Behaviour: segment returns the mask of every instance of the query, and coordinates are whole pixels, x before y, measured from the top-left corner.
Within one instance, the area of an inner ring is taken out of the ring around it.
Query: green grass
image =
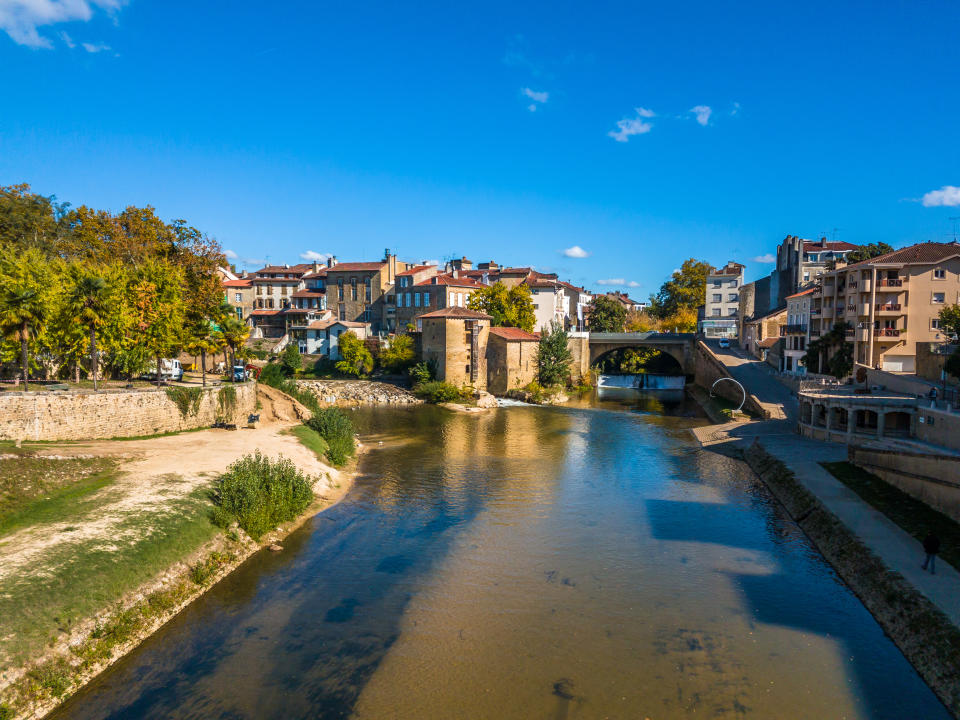
[[[4,619],[4,631],[0,639],[0,656],[16,663],[37,656],[43,647],[74,627],[76,623],[114,605],[127,593],[193,552],[218,532],[210,520],[210,489],[200,488],[190,495],[167,504],[162,511],[150,513],[131,513],[108,537],[84,539],[64,545],[45,555],[37,566],[6,583],[0,596],[0,618]],[[68,522],[82,531],[85,514],[92,508],[93,496],[87,496],[86,501],[73,507],[67,505],[57,521]],[[95,497],[105,504],[109,503],[112,493],[107,489]]]
[[[324,461],[326,453],[329,447],[326,441],[316,431],[305,425],[299,425],[289,430],[289,433],[297,437],[300,442],[314,453],[318,460]]]
[[[22,449],[11,451],[20,457],[0,461],[0,536],[16,528],[58,518],[68,512],[74,512],[87,496],[109,485],[115,478],[116,463],[108,458],[85,458],[58,460],[32,456],[29,450]]]
[[[873,474],[848,462],[822,463],[823,467],[866,502],[881,512],[905,531],[921,542],[930,530],[941,538],[940,557],[953,566],[960,567],[960,524]]]

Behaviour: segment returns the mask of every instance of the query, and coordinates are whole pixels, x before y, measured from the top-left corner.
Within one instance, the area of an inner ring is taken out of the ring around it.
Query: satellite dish
[[[866,368],[861,366],[857,370],[856,374],[856,378],[857,382],[861,382],[865,383],[867,379],[867,373]]]

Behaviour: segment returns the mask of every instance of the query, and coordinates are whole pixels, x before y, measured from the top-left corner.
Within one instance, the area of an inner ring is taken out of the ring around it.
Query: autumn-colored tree
[[[43,328],[48,319],[51,307],[50,288],[50,267],[42,252],[34,247],[21,252],[9,253],[0,259],[0,332],[5,338],[13,340],[19,344],[21,369],[24,389],[28,391],[29,363],[29,344]]]
[[[55,196],[43,196],[32,192],[28,183],[8,186],[0,186],[0,247],[17,252],[21,252],[30,248],[39,250],[47,257],[55,256],[60,232],[60,220],[70,205],[63,203],[57,203]]]
[[[250,328],[241,320],[234,315],[230,315],[222,319],[220,326],[220,330],[225,341],[231,352],[230,375],[232,379],[232,368],[236,363],[236,358],[238,350],[246,341],[250,334]]]
[[[161,359],[175,355],[182,345],[184,312],[182,297],[182,275],[178,268],[156,260],[147,260],[137,273],[132,286],[134,321],[140,343],[156,362],[157,384],[161,383]]]
[[[631,309],[626,313],[625,327],[628,332],[647,332],[656,330],[658,326],[657,321],[646,312]]]
[[[663,319],[676,315],[679,310],[683,309],[696,311],[697,307],[705,304],[706,290],[706,280],[711,268],[711,264],[691,258],[685,261],[679,270],[673,272],[670,279],[663,283],[659,291],[655,295],[651,295],[650,314],[657,319]]]
[[[97,332],[105,322],[107,314],[107,284],[103,277],[78,264],[74,264],[69,267],[66,300],[66,309],[89,334],[89,347],[91,370],[95,392],[98,388]]]
[[[336,368],[342,373],[359,377],[367,375],[373,370],[374,364],[373,357],[361,339],[351,331],[340,333],[338,340],[338,350],[342,359],[336,363]]]
[[[489,314],[492,318],[491,322],[493,326],[508,327],[517,327],[532,333],[536,319],[530,288],[525,283],[510,288],[498,281],[492,285],[475,290],[471,293],[468,308]]]

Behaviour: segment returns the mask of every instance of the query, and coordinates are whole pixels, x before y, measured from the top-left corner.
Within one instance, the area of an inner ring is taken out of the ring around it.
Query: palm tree
[[[0,328],[5,336],[17,339],[20,343],[24,390],[28,390],[29,357],[28,348],[29,339],[43,324],[46,318],[48,309],[44,297],[36,290],[21,284],[12,284],[5,289],[0,297]]]
[[[107,307],[107,284],[103,278],[85,271],[74,266],[71,270],[72,287],[69,292],[67,300],[67,306],[79,322],[88,329],[90,341],[89,346],[94,389],[98,390],[97,380],[98,370],[98,358],[96,346],[97,334],[97,329],[103,325]]]
[[[231,351],[231,362],[229,373],[232,380],[233,374],[233,366],[236,361],[236,355],[237,349],[243,345],[250,333],[250,329],[245,323],[235,316],[227,316],[221,321],[220,328],[224,339]]]

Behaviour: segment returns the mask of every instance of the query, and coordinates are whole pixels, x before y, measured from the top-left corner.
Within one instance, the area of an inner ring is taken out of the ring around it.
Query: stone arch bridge
[[[588,334],[589,354],[589,366],[593,365],[606,354],[616,350],[640,348],[655,349],[672,356],[678,363],[686,375],[695,375],[695,351],[696,337],[695,333],[660,333],[656,332],[634,333],[592,333]]]

